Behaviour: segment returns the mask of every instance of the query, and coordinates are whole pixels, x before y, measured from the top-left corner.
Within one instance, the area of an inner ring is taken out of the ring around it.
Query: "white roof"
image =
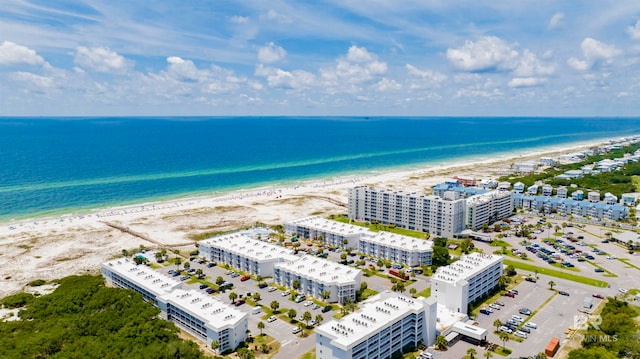
[[[324,232],[331,233],[343,236],[348,236],[356,234],[361,234],[369,232],[368,228],[340,222],[325,219],[319,216],[312,216],[298,219],[289,222],[286,224],[300,226]]]
[[[467,198],[467,205],[480,204],[489,202],[493,199],[497,198],[510,197],[512,193],[508,192],[495,190],[491,191],[485,193],[474,195]]]
[[[332,320],[327,322],[316,328],[316,332],[326,337],[333,338],[332,343],[336,347],[349,348],[361,342],[369,336],[412,313],[420,312],[425,310],[425,305],[424,298],[418,298],[414,299],[398,294],[376,301],[364,303],[359,311],[348,315],[338,320]]]
[[[478,340],[486,339],[487,329],[476,326],[459,321],[453,324],[453,331],[457,332]]]
[[[436,326],[439,332],[445,332],[457,322],[466,320],[468,317],[466,314],[453,311],[448,308],[442,303],[437,303],[437,319]]]
[[[160,299],[165,302],[170,303],[206,323],[208,327],[212,328],[218,331],[230,326],[234,326],[245,318],[248,314],[239,310],[232,306],[206,294],[195,290],[188,290],[178,289],[162,296]]]
[[[417,252],[432,251],[433,241],[386,232],[381,231],[379,232],[369,234],[371,235],[364,236],[359,240],[362,242],[367,242],[408,251],[409,252]]]
[[[243,234],[237,232],[209,238],[200,242],[201,246],[222,248],[228,251],[259,262],[284,260],[285,261],[295,260],[298,258],[287,248],[251,238]]]
[[[439,267],[433,277],[445,282],[454,283],[468,279],[479,273],[494,264],[502,261],[504,257],[500,256],[475,252],[465,256],[461,256],[459,260],[445,267]]]
[[[361,276],[361,270],[354,268],[321,258],[309,255],[306,255],[300,258],[298,256],[295,261],[282,262],[275,265],[276,268],[280,268],[285,271],[297,274],[310,279],[316,282],[328,284],[346,284],[355,283],[357,279]]]
[[[103,263],[103,267],[138,285],[156,296],[159,296],[170,292],[174,289],[181,286],[181,282],[173,279],[173,278],[163,275],[145,265],[138,265],[132,260],[126,258],[122,258]]]

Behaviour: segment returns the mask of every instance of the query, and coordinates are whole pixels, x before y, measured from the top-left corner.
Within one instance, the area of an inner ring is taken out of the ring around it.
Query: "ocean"
[[[234,190],[275,184],[288,185],[303,181],[352,174],[361,175],[377,171],[410,168],[476,158],[483,159],[569,145],[576,143],[640,134],[640,118],[417,118],[395,117],[216,117],[119,118],[0,118],[0,221],[83,211],[95,208],[223,193]]]

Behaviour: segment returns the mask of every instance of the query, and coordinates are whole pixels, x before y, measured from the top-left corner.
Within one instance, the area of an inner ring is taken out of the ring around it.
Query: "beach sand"
[[[142,245],[152,248],[161,246],[181,250],[184,255],[195,248],[188,236],[204,232],[228,231],[259,222],[269,224],[283,224],[287,221],[310,215],[327,215],[347,212],[346,208],[327,200],[326,197],[347,204],[347,189],[357,185],[369,185],[429,193],[432,186],[456,176],[471,177],[478,179],[496,178],[509,172],[512,163],[573,152],[595,146],[603,142],[576,145],[559,149],[517,154],[511,157],[476,159],[463,162],[434,165],[419,169],[383,172],[362,177],[349,176],[312,181],[289,187],[272,187],[234,192],[220,196],[191,198],[168,202],[150,203],[124,207],[100,209],[89,213],[69,215],[56,218],[39,218],[25,221],[0,224],[0,270],[1,276],[0,297],[23,290],[29,282],[38,279],[50,280],[74,274],[97,273],[103,261],[120,255],[123,249],[135,249]],[[138,237],[109,226],[105,222],[128,228],[146,239]]]

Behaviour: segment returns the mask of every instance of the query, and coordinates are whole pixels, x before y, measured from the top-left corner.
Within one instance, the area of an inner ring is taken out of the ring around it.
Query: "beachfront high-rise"
[[[435,344],[437,305],[433,298],[411,298],[400,294],[389,292],[383,292],[365,302],[357,312],[348,315],[338,320],[332,320],[323,324],[316,329],[316,358],[321,359],[390,358],[396,353],[401,353],[405,347],[414,348],[420,344],[429,345]]]
[[[292,260],[279,263],[274,266],[274,279],[277,284],[292,288],[294,287],[293,283],[297,280],[300,285],[299,289],[296,289],[298,293],[307,295],[330,302],[346,303],[348,301],[356,302],[356,291],[359,290],[362,276],[362,272],[358,269],[340,264],[321,258],[305,254],[302,258],[296,257],[296,260]],[[323,292],[328,293],[328,297],[323,299]]]
[[[283,261],[293,261],[299,258],[292,253],[292,251],[284,247],[265,242],[251,238],[239,232],[235,232],[205,239],[199,242],[199,249],[200,255],[214,262],[222,263],[255,275],[259,275],[265,277],[273,275],[274,269],[274,265]]]
[[[139,293],[148,301],[154,304],[161,310],[160,317],[170,321],[204,342],[209,348],[213,341],[217,341],[219,345],[219,352],[236,349],[240,343],[246,339],[246,331],[248,327],[248,314],[241,311],[217,299],[194,290],[181,290],[182,283],[161,274],[143,265],[137,265],[133,261],[123,258],[110,261],[102,264],[102,273],[108,285],[133,290]]]
[[[360,186],[349,189],[349,218],[354,220],[367,222],[376,221],[383,224],[392,224],[398,227],[423,232],[428,232],[436,236],[452,237],[465,229],[465,199],[454,196],[449,196],[449,192],[445,192],[444,198],[412,192],[406,192],[387,189],[382,189],[366,186]]]
[[[475,195],[466,199],[466,227],[472,229],[479,229],[485,224],[489,224],[498,220],[512,215],[513,207],[512,195],[510,191],[500,191],[496,190],[487,193]]]
[[[480,253],[473,253],[461,256],[459,260],[445,267],[438,268],[432,277],[432,295],[437,302],[445,306],[451,311],[459,313],[467,313],[468,304],[488,293],[498,285],[498,281],[502,273],[503,257],[496,255]]]
[[[372,232],[367,228],[325,219],[319,216],[311,216],[290,221],[285,226],[287,233],[296,234],[299,238],[303,238],[322,241],[326,244],[339,247],[355,249],[365,254],[378,258],[385,259],[412,267],[432,264],[432,241],[392,233],[384,231]]]

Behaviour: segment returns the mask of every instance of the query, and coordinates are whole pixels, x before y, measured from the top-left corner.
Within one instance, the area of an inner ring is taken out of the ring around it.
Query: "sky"
[[[0,116],[455,116],[548,116],[635,117],[640,115],[640,1],[508,0],[501,1],[403,0],[232,1],[218,0],[136,0],[1,0],[0,5]]]

